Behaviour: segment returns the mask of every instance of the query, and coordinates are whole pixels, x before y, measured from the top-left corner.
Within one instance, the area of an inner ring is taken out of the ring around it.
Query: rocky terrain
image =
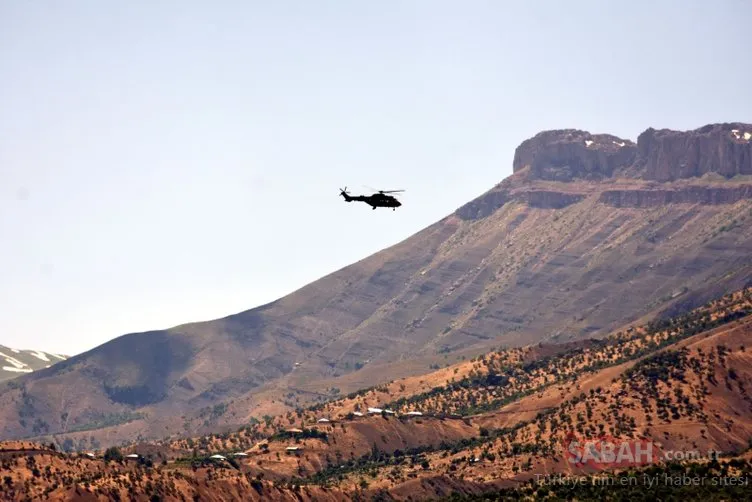
[[[752,288],[745,288],[675,317],[634,326],[601,339],[554,345],[541,344],[495,351],[422,375],[399,379],[328,402],[258,421],[233,432],[176,440],[133,444],[123,448],[68,454],[59,452],[59,446],[17,441],[0,444],[0,477],[7,500],[396,500],[511,500],[548,494],[594,501],[614,478],[619,486],[608,497],[629,500],[655,497],[721,500],[748,500],[752,469],[752,363]],[[582,445],[638,445],[649,457],[588,456]],[[664,477],[688,475],[704,479],[703,486],[667,482]],[[586,481],[578,483],[560,481],[584,477]],[[620,476],[633,479],[622,485]]]
[[[68,356],[40,351],[34,350],[21,350],[0,345],[0,382],[11,379],[23,374],[42,369],[48,368],[58,362],[67,359]]]
[[[269,304],[217,320],[183,325],[167,330],[128,334],[39,372],[21,376],[0,386],[0,439],[68,440],[77,447],[105,446],[135,439],[152,439],[235,429],[265,415],[276,415],[380,383],[450,365],[496,349],[539,343],[562,344],[600,337],[641,322],[682,312],[751,283],[752,273],[751,124],[711,124],[694,131],[647,130],[634,141],[574,130],[546,131],[520,144],[513,160],[514,174],[487,192],[408,239],[327,276]]]
[[[637,143],[607,134],[595,134],[575,129],[565,130],[545,131],[522,143],[516,151],[512,170],[517,172],[529,167],[532,177],[536,179],[558,181],[571,181],[575,179],[600,180],[611,178],[632,178],[665,182],[699,177],[714,173],[728,179],[738,175],[752,175],[752,160],[750,146],[752,139],[752,125],[741,123],[711,124],[692,131],[678,131],[649,128],[637,137]]]

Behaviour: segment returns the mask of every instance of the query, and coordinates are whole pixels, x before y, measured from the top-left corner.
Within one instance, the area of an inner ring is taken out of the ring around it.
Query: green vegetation
[[[165,396],[164,392],[158,392],[147,385],[131,386],[111,386],[105,383],[104,389],[110,399],[115,402],[132,406],[143,406],[161,401]]]
[[[295,439],[295,440],[312,438],[316,439],[320,439],[326,442],[328,439],[327,433],[314,429],[304,428],[301,432],[279,431],[268,438],[269,441],[282,441],[291,439]]]
[[[647,325],[644,330],[633,330],[619,333],[608,339],[591,341],[590,346],[582,346],[551,356],[513,363],[509,363],[508,351],[491,353],[479,357],[473,371],[467,377],[419,394],[389,402],[383,405],[397,411],[404,411],[409,407],[439,415],[450,413],[466,416],[494,410],[528,395],[541,391],[554,384],[562,384],[580,377],[584,373],[591,373],[643,357],[687,338],[752,314],[752,308],[743,305],[715,317],[713,306],[724,306],[731,307],[736,303],[732,296],[728,295],[722,299],[710,303],[703,308],[678,317],[656,321]],[[651,371],[650,379],[680,377],[681,368],[685,363],[681,354],[659,355],[640,364],[633,371]],[[744,298],[748,300],[752,297],[752,288],[744,291]]]
[[[554,501],[570,500],[599,502],[604,501],[653,501],[658,500],[707,501],[752,500],[752,465],[749,461],[735,459],[722,462],[714,460],[706,464],[695,463],[685,464],[674,463],[663,466],[653,466],[649,468],[602,475],[577,477],[561,477],[555,476],[534,478],[520,487],[473,495],[456,494],[440,499],[445,502],[471,502],[537,500],[542,499]]]
[[[103,457],[105,461],[112,461],[121,462],[124,458],[121,451],[118,447],[109,447],[104,453]]]

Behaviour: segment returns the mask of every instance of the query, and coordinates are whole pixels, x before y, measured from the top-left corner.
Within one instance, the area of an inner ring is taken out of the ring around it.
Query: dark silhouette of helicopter
[[[361,201],[369,204],[374,211],[378,207],[390,207],[394,210],[402,205],[394,196],[386,194],[402,192],[405,190],[396,190],[386,191],[380,190],[371,195],[363,195],[351,196],[347,191],[347,186],[343,189],[340,189],[340,193],[344,198],[346,202]]]

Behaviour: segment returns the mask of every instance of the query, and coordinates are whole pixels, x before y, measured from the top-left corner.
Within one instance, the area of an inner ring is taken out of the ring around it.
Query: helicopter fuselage
[[[362,195],[352,196],[344,192],[340,194],[345,198],[345,202],[359,201],[364,202],[372,207],[374,210],[378,207],[392,208],[394,210],[402,205],[395,197],[388,195],[379,193],[366,196]]]

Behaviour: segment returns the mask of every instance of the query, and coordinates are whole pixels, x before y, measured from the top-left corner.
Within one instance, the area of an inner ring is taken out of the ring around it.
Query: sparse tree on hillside
[[[104,454],[104,459],[106,462],[113,461],[121,462],[123,459],[122,453],[118,447],[113,446],[107,449]]]

